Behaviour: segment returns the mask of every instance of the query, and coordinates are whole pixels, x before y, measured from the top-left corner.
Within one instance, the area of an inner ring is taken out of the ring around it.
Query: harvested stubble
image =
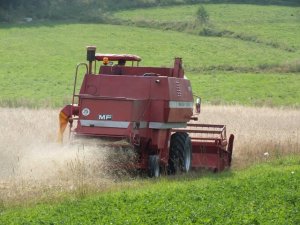
[[[62,194],[69,191],[78,195],[83,195],[90,189],[100,191],[112,188],[115,184],[116,176],[110,172],[107,166],[112,162],[107,159],[121,161],[134,158],[131,153],[126,156],[110,154],[111,148],[101,147],[101,142],[92,141],[88,146],[80,144],[73,145],[67,144],[63,146],[56,143],[58,124],[58,110],[46,109],[35,110],[23,108],[0,108],[0,116],[1,120],[0,127],[0,202],[28,202],[43,198],[49,199],[49,196],[58,197]],[[289,154],[299,153],[300,143],[300,111],[293,109],[256,108],[237,106],[204,106],[198,120],[202,123],[226,124],[228,133],[235,133],[233,168],[242,168],[254,163]],[[119,171],[119,175],[126,175],[125,171]]]
[[[235,137],[233,160],[233,168],[243,168],[252,164],[291,154],[300,154],[300,110],[283,108],[271,108],[263,107],[259,108],[255,107],[231,106],[205,106],[198,120],[202,123],[214,123],[225,124],[227,128],[227,135],[234,133]]]

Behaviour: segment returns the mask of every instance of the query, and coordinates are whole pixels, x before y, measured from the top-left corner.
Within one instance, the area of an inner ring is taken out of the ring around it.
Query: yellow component
[[[104,57],[103,60],[103,64],[106,65],[110,62],[109,61],[108,57]]]
[[[58,140],[56,140],[60,143],[63,143],[63,134],[65,130],[66,126],[67,127],[69,117],[68,119],[68,117],[65,113],[61,112],[60,111],[59,118],[59,125]]]

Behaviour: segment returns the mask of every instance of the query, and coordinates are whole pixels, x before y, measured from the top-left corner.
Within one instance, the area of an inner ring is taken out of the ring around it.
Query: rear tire
[[[175,174],[179,172],[186,172],[186,173],[190,171],[192,162],[192,149],[191,140],[188,134],[184,132],[176,132],[171,136],[170,155],[169,153],[168,172],[170,174]]]
[[[149,177],[154,177],[156,178],[160,176],[160,170],[159,159],[159,155],[150,155],[149,158],[149,167],[148,174],[149,172]]]

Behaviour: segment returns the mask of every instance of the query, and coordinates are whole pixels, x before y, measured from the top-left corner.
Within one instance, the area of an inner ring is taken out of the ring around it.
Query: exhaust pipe
[[[88,74],[92,74],[92,65],[93,61],[95,61],[96,46],[87,46],[87,61],[89,61],[88,72]]]

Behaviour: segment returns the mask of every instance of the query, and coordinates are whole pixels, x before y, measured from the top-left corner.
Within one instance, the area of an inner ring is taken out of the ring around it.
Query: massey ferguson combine
[[[65,106],[61,111],[59,117],[60,124],[59,139],[62,143],[63,133],[69,122],[71,131],[77,137],[91,137],[114,141],[123,140],[130,144],[137,154],[137,158],[133,166],[138,169],[142,169],[148,171],[150,177],[158,177],[162,171],[166,171],[170,174],[175,174],[179,172],[187,172],[192,168],[205,168],[220,172],[231,165],[234,136],[231,134],[228,141],[226,135],[226,125],[198,124],[197,120],[200,109],[200,98],[193,95],[192,88],[189,80],[185,77],[181,59],[176,57],[173,68],[155,67],[139,67],[141,57],[133,55],[96,54],[96,47],[91,46],[87,48],[87,63],[79,63],[76,68],[72,104]],[[76,93],[76,86],[79,67],[84,67],[86,71],[79,93]],[[73,120],[77,120],[76,125],[72,128]],[[101,62],[97,68],[97,61]],[[194,96],[196,100],[194,105]]]

